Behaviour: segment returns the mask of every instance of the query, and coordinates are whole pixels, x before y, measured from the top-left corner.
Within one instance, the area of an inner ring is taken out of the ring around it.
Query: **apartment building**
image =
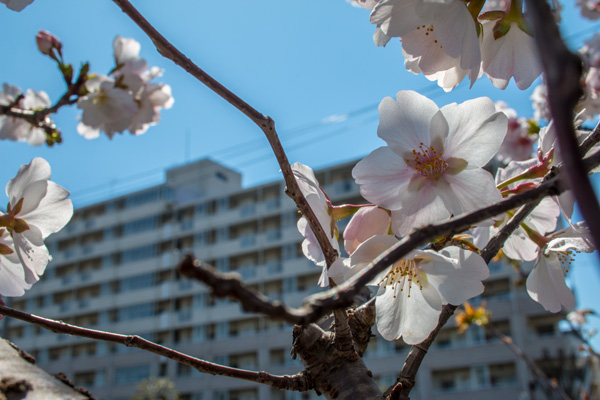
[[[67,227],[47,240],[53,259],[42,278],[24,297],[11,299],[11,306],[34,314],[100,330],[137,335],[209,361],[251,370],[263,370],[276,374],[292,374],[303,370],[300,361],[290,359],[291,326],[260,315],[243,313],[237,303],[213,297],[205,286],[179,277],[175,268],[183,253],[190,251],[225,272],[237,271],[247,283],[269,297],[297,307],[305,297],[321,289],[316,285],[321,270],[303,257],[300,246],[302,239],[296,228],[298,214],[293,202],[286,197],[282,181],[242,189],[241,174],[208,159],[167,170],[165,184],[79,208]],[[134,348],[58,334],[5,317],[0,333],[37,357],[38,365],[52,373],[62,372],[101,399],[129,399],[135,392],[137,382],[152,376],[165,376],[174,381],[183,400],[289,400],[318,398],[314,393],[288,393],[250,382],[201,374],[189,367]],[[449,322],[423,362],[411,399],[532,399],[536,388],[524,364],[488,331],[476,327],[462,334]],[[559,328],[560,317],[546,313],[516,282],[511,267],[493,263],[485,293],[473,303],[486,300],[496,327],[513,338],[547,373],[569,384],[577,343]],[[401,341],[390,342],[374,337],[364,359],[382,387],[392,384],[410,348]],[[359,191],[351,176],[352,162],[315,172],[323,188],[336,204],[361,202]]]

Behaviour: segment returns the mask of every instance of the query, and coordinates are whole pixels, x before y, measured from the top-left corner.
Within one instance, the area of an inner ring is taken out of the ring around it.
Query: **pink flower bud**
[[[362,207],[362,208],[353,215],[344,232],[344,248],[348,254],[352,254],[359,245],[371,237],[377,235],[386,235],[389,231],[391,222],[391,218],[387,211],[375,206]]]
[[[58,38],[49,32],[44,30],[40,30],[36,36],[36,40],[38,48],[40,52],[47,55],[56,60],[57,60],[55,50],[62,60],[62,44]]]

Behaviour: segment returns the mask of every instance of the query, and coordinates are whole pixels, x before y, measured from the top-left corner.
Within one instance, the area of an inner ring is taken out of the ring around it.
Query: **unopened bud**
[[[36,36],[36,41],[38,48],[41,53],[45,54],[58,61],[56,53],[57,53],[61,60],[62,58],[62,44],[58,38],[49,32],[44,30],[40,30]]]

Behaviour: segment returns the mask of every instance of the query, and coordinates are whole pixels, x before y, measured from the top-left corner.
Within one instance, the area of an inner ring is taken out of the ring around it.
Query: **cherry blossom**
[[[583,117],[587,119],[592,119],[600,113],[600,34],[595,34],[592,38],[586,41],[579,52],[584,61],[584,95],[578,107],[583,110]]]
[[[339,253],[338,232],[337,228],[331,214],[331,203],[320,187],[312,169],[304,164],[296,163],[292,165],[293,173],[304,196],[309,206],[310,206],[326,234],[332,247]],[[297,227],[299,231],[305,239],[302,243],[302,250],[305,256],[317,265],[323,268],[322,274],[319,280],[319,285],[323,287],[328,285],[328,272],[325,257],[313,231],[310,227],[306,218],[303,216],[298,220]]]
[[[116,133],[122,133],[127,130],[136,135],[144,133],[149,127],[158,123],[160,119],[160,110],[170,108],[174,102],[169,85],[149,82],[162,75],[162,70],[156,67],[148,68],[148,64],[144,59],[139,57],[140,44],[133,39],[117,36],[113,42],[113,49],[116,66],[109,76],[100,75],[88,80],[86,84],[89,94],[79,99],[78,106],[83,112],[77,129],[80,134],[89,139],[97,138],[103,130],[111,139]]]
[[[116,66],[120,66],[130,61],[136,61],[140,59],[139,54],[141,46],[139,42],[132,38],[124,38],[119,35],[114,38],[113,44],[113,49]]]
[[[455,247],[447,247],[438,253],[430,250],[415,250],[402,259],[398,261],[372,281],[371,285],[378,286],[375,303],[377,329],[385,340],[396,340],[401,337],[408,344],[417,344],[423,341],[436,326],[443,305],[448,304],[458,305],[469,299],[482,293],[484,289],[482,281],[489,277],[489,270],[484,260],[478,254]],[[358,246],[350,258],[350,267],[345,274],[350,276],[360,271],[381,254],[397,243],[397,239],[390,235],[372,237]]]
[[[402,91],[397,94],[397,102],[390,97],[383,99],[379,107],[380,115],[378,134],[388,145],[378,148],[358,163],[353,170],[353,176],[360,187],[362,196],[374,204],[392,211],[392,231],[399,236],[407,235],[412,229],[432,223],[440,222],[467,212],[474,211],[501,200],[501,193],[496,189],[492,175],[482,168],[497,152],[506,134],[507,118],[503,113],[497,112],[491,100],[487,98],[477,98],[458,105],[454,103],[440,109],[429,99],[413,91]]]
[[[535,87],[530,97],[534,111],[534,119],[539,121],[541,120],[550,121],[552,118],[550,111],[548,107],[547,96],[547,92],[546,85],[543,83]]]
[[[43,129],[34,126],[22,119],[4,115],[0,115],[0,139],[23,142],[27,142],[31,145],[42,145],[46,140],[46,135]],[[35,110],[50,107],[51,103],[47,94],[43,91],[37,92],[28,88],[25,94],[19,101],[15,102],[22,93],[18,87],[4,83],[3,88],[0,92],[0,105],[14,105],[14,109],[27,110]]]
[[[588,230],[584,223],[580,222],[556,233],[551,236],[541,252],[538,261],[529,275],[526,282],[527,291],[531,298],[542,305],[549,312],[559,312],[564,307],[571,309],[576,305],[573,294],[566,284],[565,275],[568,271],[576,253],[583,252],[591,252],[595,250],[591,242]]]
[[[161,84],[152,84],[148,83],[143,88],[137,100],[139,108],[133,117],[128,128],[130,132],[137,135],[145,132],[150,126],[155,125],[160,121],[160,109],[170,109],[175,101],[171,95],[171,89],[169,85]]]
[[[371,15],[371,22],[378,25],[374,38],[376,45],[385,46],[391,37],[401,37],[402,48],[408,70],[416,74],[423,73],[428,79],[436,81],[444,90],[449,91],[462,81],[465,76],[470,75],[472,85],[480,75],[480,66],[481,62],[480,43],[474,19],[463,2],[458,0],[450,0],[442,2],[435,2],[420,0],[384,0],[375,7]]]
[[[522,117],[518,117],[516,111],[508,107],[505,102],[496,102],[496,109],[504,113],[508,118],[508,127],[507,134],[496,157],[500,161],[507,164],[511,161],[522,161],[530,159],[532,157],[534,145],[537,141],[539,135],[530,133],[531,126],[528,120]]]
[[[42,53],[49,56],[55,60],[62,59],[62,44],[58,38],[54,35],[49,32],[44,30],[40,30],[36,36],[36,43],[39,50]]]
[[[6,186],[6,193],[9,198],[9,203],[6,214],[0,215],[0,228],[7,231],[2,233],[2,268],[10,268],[9,272],[3,270],[2,274],[10,276],[11,281],[16,282],[23,276],[27,285],[35,283],[43,273],[50,258],[48,251],[44,243],[44,239],[63,228],[70,219],[73,213],[73,208],[71,200],[67,199],[69,192],[50,180],[51,173],[49,164],[43,158],[35,158],[28,164],[21,166],[15,178],[11,179]],[[7,289],[0,294],[8,296],[20,295],[15,293],[28,288],[25,284],[11,291]],[[7,247],[15,253],[20,265],[16,272],[17,261],[13,254],[7,251]],[[6,236],[6,232],[10,234],[12,245]]]
[[[100,135],[100,131],[104,131],[111,138],[117,133],[122,133],[128,128],[134,116],[138,110],[138,106],[134,99],[133,94],[126,90],[115,86],[115,82],[112,78],[100,75],[86,81],[86,88],[90,93],[78,100],[77,107],[83,111],[80,122],[77,127],[78,133],[88,139],[96,138]]]
[[[541,73],[542,69],[534,39],[530,34],[522,30],[518,23],[505,23],[501,21],[483,21],[483,41],[481,47],[482,67],[484,72],[489,78],[493,85],[504,90],[512,77],[520,90],[527,89]],[[497,38],[494,30],[498,24],[505,24],[502,30],[509,30],[501,36]]]
[[[8,8],[14,11],[21,11],[35,0],[0,0],[0,4],[1,3],[5,4]]]

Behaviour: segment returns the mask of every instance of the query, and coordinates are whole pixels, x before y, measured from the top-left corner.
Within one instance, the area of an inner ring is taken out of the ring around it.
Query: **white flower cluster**
[[[501,163],[506,164],[511,161],[523,161],[530,158],[533,152],[534,144],[536,144],[538,136],[535,132],[530,132],[531,126],[528,120],[523,117],[518,117],[516,111],[508,107],[504,102],[501,101],[496,103],[496,109],[504,113],[508,118],[508,127],[506,136],[496,156]]]
[[[86,138],[90,139],[97,138],[102,130],[111,138],[117,133],[121,133],[127,130],[135,135],[143,134],[149,127],[158,123],[160,119],[160,108],[168,109],[174,104],[170,86],[162,83],[150,83],[151,80],[162,75],[162,70],[156,67],[148,68],[148,64],[144,59],[139,57],[140,45],[137,41],[117,36],[113,43],[115,61],[116,65],[110,76],[100,75],[93,77],[86,82],[86,89],[90,93],[79,99],[77,106],[83,111],[80,122],[77,127],[77,131]]]
[[[46,135],[43,129],[32,125],[23,119],[4,115],[0,115],[0,139],[24,142],[37,146],[46,142]],[[25,111],[30,111],[50,107],[51,103],[47,94],[42,91],[37,92],[33,90],[28,89],[23,96],[22,90],[17,87],[4,83],[0,92],[0,106],[11,106],[17,109]]]
[[[378,2],[364,2],[363,6],[372,10],[370,21],[378,26],[373,38],[377,46],[385,46],[392,37],[400,37],[407,70],[417,74],[423,73],[428,80],[436,81],[445,91],[450,91],[468,75],[471,85],[485,73],[496,87],[505,89],[512,77],[520,89],[527,89],[542,71],[534,40],[523,17],[519,2],[498,2],[499,7],[504,6],[504,9],[481,12],[482,2],[472,2],[468,5],[460,0],[435,1],[427,0],[382,0]]]
[[[360,187],[362,196],[374,204],[334,206],[320,187],[311,169],[301,164],[292,166],[300,187],[334,249],[339,251],[337,220],[353,214],[343,234],[345,250],[349,258],[340,257],[327,269],[324,256],[304,216],[297,225],[305,239],[302,248],[307,257],[323,268],[321,285],[331,279],[337,284],[359,272],[395,245],[401,237],[420,227],[445,221],[477,210],[535,186],[549,169],[560,161],[554,150],[556,140],[552,125],[542,129],[539,136],[537,156],[532,158],[534,137],[528,136],[520,148],[513,143],[522,139],[523,122],[504,104],[494,105],[490,99],[480,98],[439,108],[429,99],[413,91],[400,91],[395,98],[385,98],[379,106],[380,116],[378,134],[388,145],[377,149],[358,163],[353,170],[353,176]],[[483,292],[483,282],[489,275],[489,269],[479,254],[456,246],[448,246],[438,252],[431,250],[415,250],[391,266],[370,283],[377,288],[376,306],[377,328],[384,338],[390,340],[402,338],[408,344],[421,343],[435,327],[444,304],[457,305]],[[570,224],[574,200],[568,191],[556,199],[545,198],[507,240],[503,249],[505,256],[517,261],[537,261],[527,280],[528,294],[552,313],[559,311],[562,305],[570,309],[574,306],[573,295],[565,282],[565,274],[575,252],[593,250],[586,227],[582,223],[570,225],[566,230],[555,231],[561,208]],[[502,228],[515,211],[510,211],[492,221],[484,221],[473,231],[476,246],[483,248],[492,236]],[[499,168],[495,178],[483,168],[503,148],[512,146],[514,151],[503,153],[505,168]]]
[[[16,176],[7,183],[6,192],[9,199],[8,207],[5,213],[0,212],[0,296],[20,296],[35,283],[44,272],[47,264],[51,258],[44,241],[49,235],[62,229],[72,217],[73,208],[68,191],[50,180],[51,172],[49,164],[43,158],[34,158],[30,164],[21,166]]]
[[[584,87],[584,95],[579,107],[584,111],[582,117],[589,120],[594,119],[600,112],[600,33],[596,33],[591,39],[585,41],[584,46],[578,51],[584,62],[584,75],[583,79]]]

